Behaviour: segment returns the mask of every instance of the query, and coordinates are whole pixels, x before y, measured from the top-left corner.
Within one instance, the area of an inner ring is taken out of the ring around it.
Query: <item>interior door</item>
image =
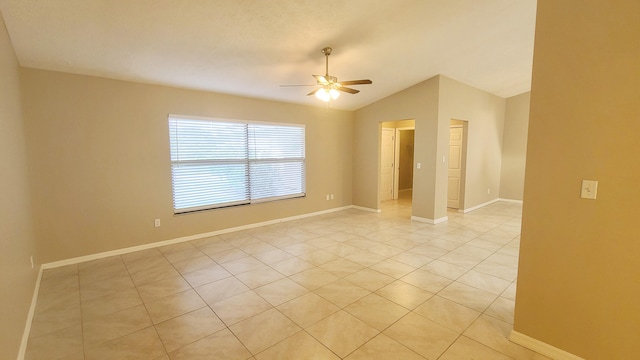
[[[395,146],[394,141],[395,129],[386,128],[382,128],[381,150],[380,179],[380,193],[379,195],[380,201],[384,201],[393,199],[394,177]]]
[[[448,197],[447,206],[450,208],[459,209],[460,205],[460,193],[462,166],[462,155],[463,133],[463,127],[461,126],[455,125],[450,127],[450,139],[448,177]]]

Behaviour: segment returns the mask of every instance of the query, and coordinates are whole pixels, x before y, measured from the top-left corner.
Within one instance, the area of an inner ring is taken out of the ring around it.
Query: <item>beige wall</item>
[[[438,125],[439,133],[438,155],[439,163],[437,181],[437,203],[436,208],[441,212],[442,216],[446,216],[448,170],[448,163],[442,163],[442,157],[449,158],[449,137],[451,120],[460,120],[467,121],[466,135],[467,140],[466,149],[464,192],[464,210],[498,198],[500,183],[500,175],[502,150],[502,135],[505,113],[505,99],[467,85],[441,75],[439,105]]]
[[[504,199],[522,200],[523,196],[525,166],[526,162],[526,153],[529,113],[530,92],[526,92],[506,99],[506,109],[503,138],[502,159],[502,168],[500,182],[500,197]]]
[[[439,75],[356,111],[354,150],[354,204],[369,208],[379,208],[377,190],[380,131],[381,122],[400,119],[415,119],[415,136],[414,163],[421,163],[421,169],[414,169],[412,216],[432,220],[438,220],[447,217],[447,166],[450,120],[455,119],[469,121],[468,131],[465,196],[465,208],[476,206],[497,198],[499,193],[502,146],[502,131],[505,113],[505,99]],[[371,155],[377,153],[377,159]]]
[[[439,77],[435,77],[369,105],[355,112],[354,139],[353,179],[353,205],[374,209],[379,209],[378,192],[378,182],[380,151],[381,123],[387,121],[415,119],[415,136],[414,161],[422,163],[422,168],[414,171],[413,215],[428,219],[434,219],[434,200],[435,178],[434,172],[437,129],[437,106]]]
[[[32,181],[33,196],[37,201],[34,209],[41,239],[42,262],[49,262],[254,223],[319,211],[351,204],[353,114],[348,112],[250,99],[232,96],[30,69],[21,71],[25,106],[25,117],[29,156],[33,166]],[[170,113],[187,115],[306,124],[307,197],[176,216],[173,215],[167,117]],[[162,226],[154,229],[154,218],[161,218]],[[335,194],[335,200],[325,201],[325,194]]]
[[[0,358],[15,359],[18,351],[36,281],[37,271],[32,269],[30,263],[30,256],[33,255],[38,262],[31,211],[31,203],[28,187],[28,168],[21,106],[18,64],[5,28],[4,22],[0,14],[0,175],[0,325]],[[40,266],[36,263],[36,269]]]
[[[640,65],[640,41],[640,2],[633,0],[606,2],[598,0],[539,0],[538,5],[524,197],[523,220],[515,317],[516,331],[587,359],[640,359],[640,306],[640,244],[637,225],[640,212],[640,164],[636,155],[640,150]],[[597,200],[580,199],[580,191],[582,179],[599,180]]]

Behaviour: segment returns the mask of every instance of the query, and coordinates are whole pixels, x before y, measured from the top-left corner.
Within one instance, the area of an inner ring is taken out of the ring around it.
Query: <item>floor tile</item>
[[[30,337],[35,337],[43,335],[72,326],[81,324],[81,312],[80,301],[78,297],[78,292],[74,292],[74,296],[71,301],[65,301],[47,309],[37,313],[32,320],[31,326]]]
[[[285,278],[254,289],[257,294],[258,294],[273,306],[277,306],[283,303],[308,292],[307,289],[288,278]]]
[[[410,265],[391,259],[388,259],[370,266],[370,268],[377,271],[381,273],[392,277],[398,279],[409,273],[417,269]]]
[[[156,324],[184,314],[203,307],[207,305],[194,290],[189,290],[174,294],[148,302],[145,305],[153,323]]]
[[[277,343],[301,330],[301,328],[285,316],[275,309],[271,309],[230,326],[229,328],[254,355]]]
[[[487,346],[506,355],[515,359],[544,359],[544,357],[510,341],[508,338],[512,329],[511,325],[505,322],[486,315],[481,315],[464,333],[464,335],[477,342]]]
[[[440,276],[424,270],[417,270],[412,272],[401,278],[402,281],[413,285],[426,291],[433,293],[437,293],[451,283],[453,283],[451,279]]]
[[[423,356],[429,359],[437,359],[458,337],[458,333],[421,316],[412,312],[401,319],[383,332],[386,335]]]
[[[296,274],[290,277],[294,281],[309,290],[314,290],[320,287],[339,279],[336,275],[319,267],[315,267]]]
[[[80,288],[80,296],[82,300],[86,300],[107,295],[116,292],[136,287],[129,275],[120,275],[118,276],[109,277],[103,280],[82,284]]]
[[[417,314],[421,315],[459,333],[461,333],[470,326],[473,321],[480,316],[480,312],[471,309],[436,295],[432,297],[414,310]]]
[[[84,343],[89,346],[103,343],[137,331],[150,326],[151,321],[144,306],[139,305],[132,308],[99,317],[83,322],[82,326]]]
[[[346,359],[454,359],[472,357],[480,359],[548,359],[507,340],[512,328],[520,240],[521,206],[499,202],[466,214],[449,211],[449,222],[433,225],[409,221],[412,206],[406,198],[381,203],[382,213],[371,213],[352,209],[179,243],[43,271],[27,349],[27,359],[48,358],[78,359],[127,358],[160,360],[177,359],[228,359],[253,360],[301,358]]]
[[[507,298],[502,297],[498,297],[489,307],[484,313],[488,315],[509,323],[513,325],[514,321],[514,315],[515,301]]]
[[[510,360],[511,358],[486,346],[472,340],[462,335],[438,360],[456,360],[463,359],[486,360]]]
[[[217,317],[209,307],[205,307],[155,325],[155,327],[167,352],[170,352],[226,328],[225,324]]]
[[[253,356],[242,343],[227,329],[222,330],[174,351],[169,354],[172,360],[207,360],[211,359],[222,360],[244,360],[249,359]]]
[[[338,280],[314,290],[315,293],[342,308],[371,293],[370,291],[356,285],[355,284],[343,279]]]
[[[314,293],[307,293],[305,294],[278,306],[277,309],[293,321],[303,328],[305,328],[319,321],[340,310],[340,308],[327,300]]]
[[[25,360],[40,359],[66,359],[76,354],[81,354],[83,351],[83,345],[82,328],[80,324],[65,328],[36,337],[29,338],[28,347],[25,356]]]
[[[434,261],[420,268],[433,274],[448,278],[448,279],[455,280],[467,272],[470,269],[452,264],[439,260],[434,260]]]
[[[369,267],[382,261],[386,259],[385,257],[375,254],[365,250],[361,250],[361,251],[344,256],[344,258],[348,260],[362,265],[366,267]]]
[[[268,265],[276,262],[284,260],[290,259],[294,256],[280,249],[275,248],[276,249],[265,252],[259,253],[254,255],[255,258]]]
[[[438,295],[475,310],[482,312],[499,296],[461,283],[454,282],[438,293]]]
[[[331,261],[319,266],[320,268],[333,274],[339,277],[344,277],[352,274],[363,269],[364,266],[346,259],[342,258],[332,261]]]
[[[270,304],[253,291],[250,290],[210,305],[213,310],[220,319],[228,326],[229,326],[272,308]]]
[[[290,276],[303,271],[314,267],[314,265],[299,258],[295,257],[290,259],[279,261],[269,265],[286,276]]]
[[[339,356],[344,357],[378,334],[378,331],[368,325],[355,317],[341,310],[320,321],[306,329],[307,332]]]
[[[349,281],[357,285],[370,291],[375,291],[396,280],[392,277],[371,269],[367,268],[362,270],[345,277],[344,279]]]
[[[337,255],[333,254],[321,249],[320,249],[304,253],[298,256],[300,259],[310,263],[317,266],[327,263],[327,262],[335,260],[339,258]]]
[[[138,305],[143,304],[136,288],[130,288],[132,289],[127,289],[100,297],[86,300],[81,303],[82,317],[84,321],[94,318],[106,315]]]
[[[144,302],[148,302],[170,295],[171,295],[188,290],[192,287],[186,282],[182,276],[175,276],[147,284],[136,287],[141,298]]]
[[[511,281],[506,280],[490,275],[479,272],[474,270],[470,270],[469,272],[460,277],[457,281],[461,283],[466,284],[485,291],[498,295],[502,293],[511,283]]]
[[[236,275],[236,278],[241,281],[251,289],[268,284],[280,279],[284,278],[284,275],[275,270],[270,267],[265,265],[261,267]]]
[[[252,256],[249,256],[238,259],[222,263],[221,262],[222,267],[232,274],[236,275],[244,272],[259,268],[266,265],[260,261]]]
[[[228,298],[250,290],[251,289],[235,277],[230,277],[212,282],[195,288],[196,291],[205,302],[210,305]]]
[[[90,346],[85,348],[85,360],[120,359],[138,359],[142,360],[149,359],[155,359],[161,356],[165,353],[163,346],[156,332],[153,327],[149,327],[127,335],[96,346]]]
[[[408,309],[412,310],[419,305],[431,297],[433,294],[403,281],[397,280],[376,291],[377,294],[382,296]]]
[[[408,313],[409,310],[399,305],[376,294],[372,293],[344,308],[344,310],[373,327],[380,331],[382,331]]]
[[[344,359],[349,360],[386,360],[391,359],[414,360],[422,360],[426,359],[415,352],[383,334],[380,334],[365,344],[350,355]]]
[[[341,359],[305,331],[299,331],[277,344],[256,355],[256,360],[270,360],[293,359],[308,359],[337,360]]]
[[[182,261],[176,262],[172,264],[177,271],[182,274],[188,273],[208,266],[214,265],[215,263],[211,258],[203,254],[202,254],[192,258],[183,259]]]
[[[417,254],[407,251],[399,254],[392,257],[393,260],[401,262],[414,267],[414,268],[418,268],[426,265],[434,260],[433,258],[422,255]]]

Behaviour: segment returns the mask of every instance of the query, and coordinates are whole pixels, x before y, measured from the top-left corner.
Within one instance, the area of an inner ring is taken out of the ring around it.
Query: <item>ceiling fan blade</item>
[[[320,90],[320,88],[319,88],[317,89],[316,89],[307,94],[307,96],[314,95],[315,95],[316,92]]]
[[[342,87],[337,87],[334,89],[345,92],[352,94],[355,94],[361,92],[358,90],[354,89],[341,86]]]
[[[318,82],[318,84],[324,85],[328,85],[329,83],[328,79],[324,76],[318,75],[312,75]]]
[[[368,84],[372,84],[372,81],[368,79],[365,79],[361,80],[354,80],[344,81],[338,82],[342,85],[359,85]]]

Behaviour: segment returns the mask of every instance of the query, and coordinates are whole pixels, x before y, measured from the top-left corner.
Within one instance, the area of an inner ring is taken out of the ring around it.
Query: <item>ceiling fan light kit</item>
[[[321,86],[306,95],[314,95],[322,101],[327,102],[335,100],[340,96],[340,92],[344,92],[352,94],[356,94],[360,91],[344,86],[347,85],[361,85],[372,84],[372,81],[368,79],[358,80],[353,80],[338,82],[337,77],[329,75],[328,67],[328,58],[332,51],[332,47],[326,47],[321,50],[326,60],[325,75],[312,75],[316,80],[317,84],[308,86]],[[304,85],[289,85],[292,86],[306,86]]]

